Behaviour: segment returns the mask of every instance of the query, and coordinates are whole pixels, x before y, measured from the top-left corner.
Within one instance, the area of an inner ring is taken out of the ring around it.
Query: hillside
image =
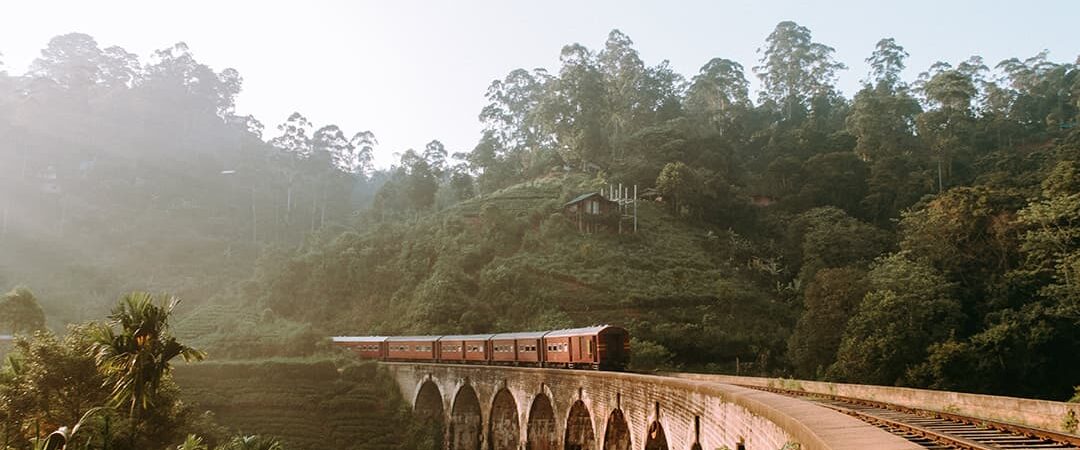
[[[639,233],[581,233],[560,211],[565,200],[597,188],[600,180],[577,175],[551,176],[515,185],[423,217],[383,223],[346,233],[310,251],[265,265],[255,279],[232,293],[250,305],[244,310],[260,310],[279,321],[259,326],[253,314],[221,314],[227,306],[205,306],[178,323],[179,333],[194,337],[222,328],[227,334],[250,335],[252,340],[270,339],[290,322],[310,323],[317,334],[462,333],[541,329],[608,323],[626,325],[638,340],[660,342],[689,366],[734,361],[769,363],[769,359],[781,352],[794,319],[794,306],[775,293],[777,279],[751,263],[757,259],[752,242],[731,231],[718,230],[674,218],[662,203],[639,202]],[[246,338],[221,336],[233,343]]]
[[[288,448],[298,450],[332,448],[355,450],[392,450],[414,448],[434,448],[431,444],[421,445],[424,435],[413,421],[408,403],[401,398],[393,381],[373,364],[348,365],[340,369],[331,360],[236,363],[206,363],[177,367],[174,378],[182,389],[184,401],[191,404],[195,410],[212,412],[216,421],[233,433],[270,435],[281,438]]]

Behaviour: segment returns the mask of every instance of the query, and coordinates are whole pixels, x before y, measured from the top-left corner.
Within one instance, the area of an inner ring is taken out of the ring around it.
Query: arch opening
[[[445,419],[442,395],[437,385],[430,380],[423,383],[414,402],[414,414],[419,418],[425,434],[425,440],[430,441],[430,446],[425,445],[425,448],[441,448],[445,438]]]
[[[547,396],[543,394],[539,394],[534,399],[530,409],[527,427],[527,435],[526,450],[557,450],[558,442],[558,437],[556,431],[556,422],[552,405]]]
[[[492,404],[489,422],[489,450],[518,450],[520,443],[520,427],[516,402],[512,395],[507,389],[503,388],[496,394]]]
[[[572,406],[567,419],[564,446],[564,450],[595,450],[595,437],[593,428],[592,417],[585,404],[581,400],[577,400]]]
[[[467,384],[460,388],[455,398],[451,412],[449,427],[450,443],[450,450],[481,450],[482,427],[481,410],[477,394],[471,386]]]
[[[623,413],[620,409],[615,409],[609,416],[605,429],[603,450],[630,450],[631,444],[630,433],[628,425]]]
[[[443,415],[443,408],[442,395],[437,385],[433,381],[429,380],[423,383],[417,394],[414,404],[414,411],[416,415],[424,418],[437,417],[441,418]]]
[[[663,427],[659,421],[655,421],[650,424],[646,439],[645,450],[668,450],[668,445],[665,433]]]

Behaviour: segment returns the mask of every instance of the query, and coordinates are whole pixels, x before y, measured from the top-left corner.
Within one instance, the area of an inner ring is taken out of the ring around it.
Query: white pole
[[[634,217],[634,231],[636,234],[637,230],[637,205],[638,199],[637,186],[635,183],[634,188],[634,197],[633,201]]]

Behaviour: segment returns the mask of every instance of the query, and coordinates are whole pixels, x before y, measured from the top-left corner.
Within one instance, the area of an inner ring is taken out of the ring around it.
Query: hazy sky
[[[514,69],[542,67],[557,71],[559,49],[566,43],[579,42],[594,50],[601,47],[610,29],[617,28],[628,34],[648,65],[668,59],[677,71],[690,78],[709,58],[723,57],[739,61],[749,71],[757,62],[757,50],[778,21],[793,20],[811,29],[815,40],[836,48],[836,56],[851,68],[840,75],[840,88],[850,97],[867,71],[864,60],[881,37],[893,37],[910,52],[907,75],[909,80],[937,60],[955,63],[977,53],[991,65],[1011,56],[1026,57],[1049,48],[1052,60],[1074,62],[1080,50],[1076,32],[1080,17],[1080,1],[966,1],[932,0],[877,2],[858,0],[826,2],[780,1],[530,1],[223,1],[98,1],[0,0],[0,51],[9,72],[22,73],[52,36],[75,31],[90,34],[104,47],[118,45],[146,59],[152,51],[184,40],[200,61],[219,71],[229,66],[238,69],[245,80],[237,111],[254,115],[266,125],[268,137],[291,111],[300,111],[318,126],[335,123],[347,131],[372,130],[380,141],[377,163],[388,165],[394,153],[440,138],[451,152],[471,150],[480,136],[478,118],[487,84]]]

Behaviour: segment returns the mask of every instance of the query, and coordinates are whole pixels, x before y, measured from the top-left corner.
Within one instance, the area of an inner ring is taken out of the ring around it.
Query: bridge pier
[[[385,363],[406,398],[412,400],[417,415],[442,418],[446,424],[447,450],[617,450],[786,449],[914,449],[916,445],[849,417],[803,401],[729,385],[626,373],[454,365]]]

